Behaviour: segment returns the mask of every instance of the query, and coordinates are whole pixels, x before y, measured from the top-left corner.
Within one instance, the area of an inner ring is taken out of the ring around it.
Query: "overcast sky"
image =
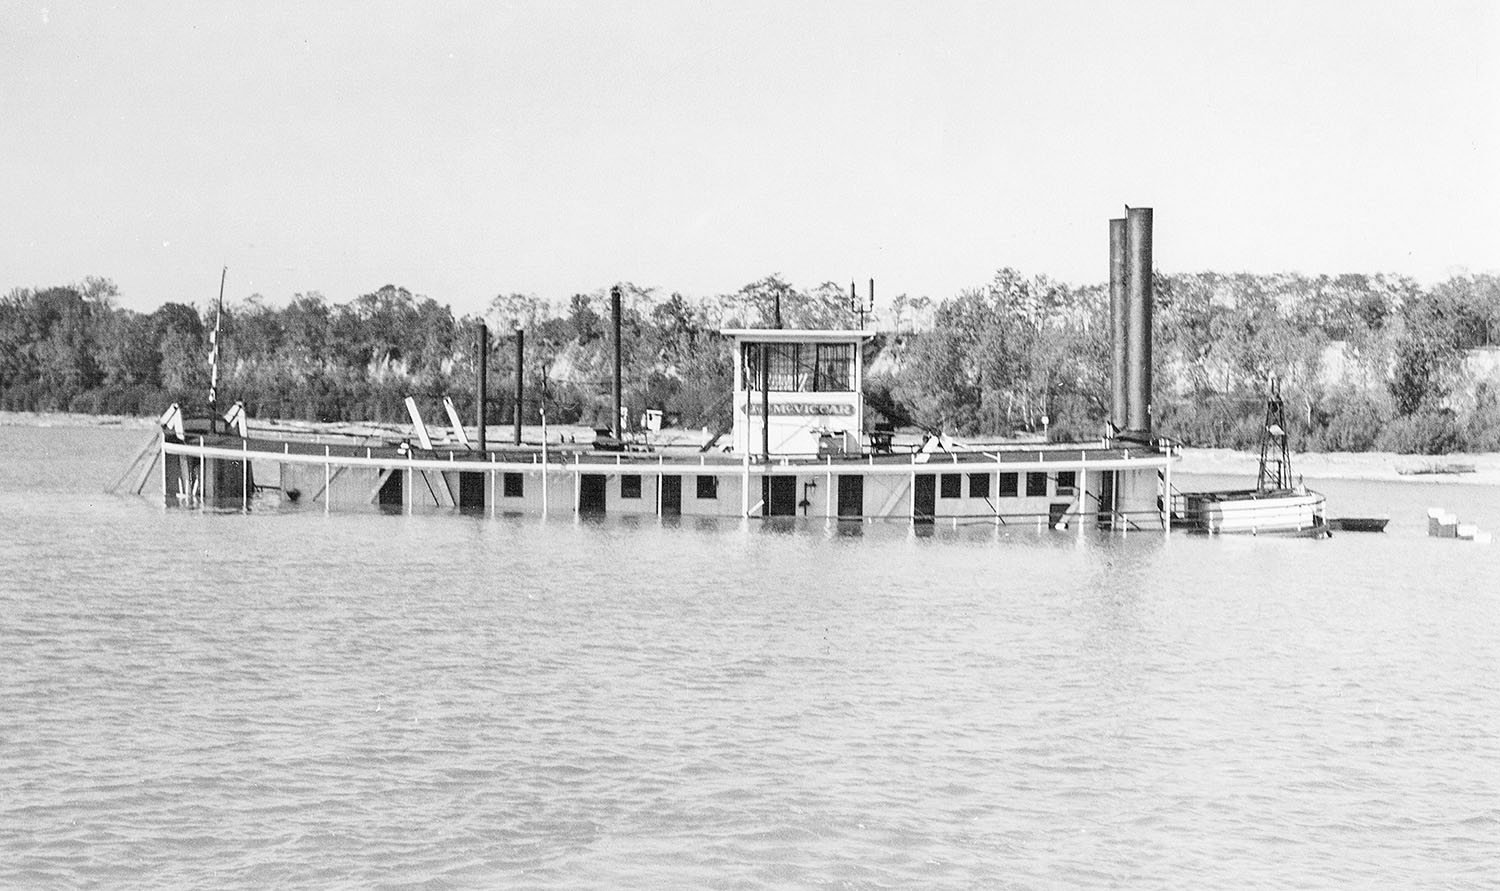
[[[694,296],[726,292],[776,271],[798,286],[875,277],[878,293],[946,298],[1008,266],[1078,284],[1107,279],[1107,221],[1127,204],[1155,207],[1156,265],[1167,271],[1397,272],[1429,283],[1461,271],[1500,271],[1500,3],[1282,2],[1019,3],[647,2],[610,3],[0,2],[0,291],[111,277],[132,309],[212,299],[226,264],[231,301],[258,291],[274,305],[313,289],[340,303],[390,282],[472,313],[496,293],[517,291],[555,300],[624,280]]]

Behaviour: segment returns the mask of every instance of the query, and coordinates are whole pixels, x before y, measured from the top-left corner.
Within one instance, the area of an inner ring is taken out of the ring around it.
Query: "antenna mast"
[[[208,402],[210,418],[210,433],[216,433],[218,417],[217,406],[217,394],[219,347],[223,309],[223,297],[228,266],[224,266],[221,275],[221,283],[217,305],[217,311],[214,328],[211,334],[210,368],[211,374],[208,396]]]
[[[851,280],[849,300],[849,308],[851,312],[857,315],[859,323],[859,330],[865,330],[866,315],[873,312],[874,304],[874,279],[870,278],[869,283],[868,299],[862,303],[858,296],[855,282]]]
[[[1292,476],[1284,408],[1278,379],[1273,375],[1269,380],[1269,395],[1267,400],[1265,422],[1262,438],[1257,487],[1261,491],[1291,489]]]

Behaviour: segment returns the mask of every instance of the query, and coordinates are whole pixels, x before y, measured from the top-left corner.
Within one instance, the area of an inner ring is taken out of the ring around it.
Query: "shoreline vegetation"
[[[120,308],[118,289],[106,278],[47,288],[16,288],[0,299],[0,410],[152,416],[172,403],[200,408],[209,387],[211,353],[217,355],[219,403],[243,402],[250,417],[323,422],[405,423],[408,395],[429,413],[450,395],[461,417],[475,418],[478,322],[490,327],[488,423],[502,426],[514,416],[517,330],[525,331],[523,423],[537,424],[544,403],[549,422],[589,427],[609,425],[613,355],[610,292],[621,292],[624,404],[631,419],[657,409],[671,427],[721,429],[729,425],[735,360],[721,329],[755,327],[844,328],[859,324],[870,301],[838,282],[800,289],[773,274],[728,293],[698,299],[623,282],[557,301],[502,291],[471,316],[392,284],[339,304],[310,291],[277,306],[258,293],[225,303],[166,303],[148,314]],[[1444,455],[1500,452],[1500,275],[1459,275],[1429,287],[1395,275],[1157,273],[1152,330],[1153,427],[1159,434],[1198,448],[1255,449],[1260,441],[1269,379],[1279,381],[1291,445],[1302,452]],[[939,301],[902,294],[882,298],[870,319],[864,385],[870,420],[975,441],[1046,435],[1055,441],[1096,441],[1110,411],[1110,307],[1106,284],[1075,286],[1005,268],[988,282]],[[810,359],[792,356],[794,376]]]
[[[1451,454],[1440,457],[1382,452],[1301,452],[1293,454],[1293,474],[1310,482],[1318,480],[1366,481],[1500,486],[1500,452]],[[1259,452],[1238,449],[1185,447],[1180,450],[1181,460],[1173,465],[1173,474],[1233,479],[1229,485],[1253,487]],[[0,410],[0,427],[68,428],[111,427],[149,431],[156,429],[156,418],[130,415],[93,415],[81,413],[21,412]],[[652,435],[652,441],[661,444],[700,444],[705,440],[703,430],[671,428]],[[557,425],[549,428],[549,437],[572,436],[584,442],[593,430],[576,425]],[[498,444],[509,442],[511,426],[493,425],[490,440]],[[529,441],[539,441],[542,432],[538,426],[525,425],[522,434]],[[1472,471],[1456,473],[1436,472],[1446,465],[1473,467]],[[290,421],[280,423],[304,425],[308,422]],[[396,425],[392,428],[409,429],[409,425]],[[307,425],[326,428],[339,425]]]

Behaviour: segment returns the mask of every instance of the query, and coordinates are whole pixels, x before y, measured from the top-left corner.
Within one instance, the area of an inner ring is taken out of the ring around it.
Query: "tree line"
[[[475,417],[478,321],[491,328],[489,424],[509,424],[513,410],[514,329],[526,332],[524,421],[600,425],[609,423],[612,356],[608,286],[558,304],[515,292],[498,294],[479,315],[456,316],[448,306],[391,284],[339,304],[315,292],[295,295],[279,308],[258,295],[224,305],[167,303],[147,314],[121,308],[113,282],[90,277],[73,285],[14,289],[0,301],[0,409],[150,415],[175,402],[200,412],[207,401],[210,332],[220,326],[220,402],[243,401],[252,416],[325,421],[402,422],[406,395],[432,410],[449,395],[467,420]],[[1153,420],[1156,433],[1196,445],[1250,448],[1258,443],[1268,378],[1280,379],[1296,444],[1308,450],[1383,450],[1426,453],[1500,450],[1500,395],[1477,372],[1500,333],[1500,276],[1466,274],[1425,289],[1409,278],[1385,275],[1311,276],[1157,272]],[[1002,268],[990,282],[941,301],[899,295],[875,308],[877,330],[866,352],[866,391],[871,407],[897,424],[976,437],[1045,431],[1055,439],[1094,439],[1106,428],[1109,393],[1109,298],[1104,284],[1075,286]],[[624,399],[634,419],[650,406],[683,426],[724,428],[731,416],[732,355],[720,328],[770,326],[778,313],[787,327],[854,327],[860,297],[832,281],[802,290],[775,274],[703,301],[622,282]]]

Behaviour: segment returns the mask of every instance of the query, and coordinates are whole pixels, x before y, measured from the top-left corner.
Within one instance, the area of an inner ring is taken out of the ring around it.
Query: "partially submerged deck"
[[[691,445],[625,446],[619,451],[600,451],[588,443],[493,445],[482,451],[441,445],[425,450],[377,431],[355,436],[325,432],[252,430],[249,436],[221,433],[163,434],[160,441],[162,495],[167,504],[247,509],[268,499],[339,510],[380,507],[410,511],[431,508],[513,513],[591,512],[742,517],[797,516],[857,519],[955,520],[1135,528],[1165,528],[1162,492],[1170,491],[1171,451],[1114,444],[1011,444],[875,453],[761,457],[701,450]]]

